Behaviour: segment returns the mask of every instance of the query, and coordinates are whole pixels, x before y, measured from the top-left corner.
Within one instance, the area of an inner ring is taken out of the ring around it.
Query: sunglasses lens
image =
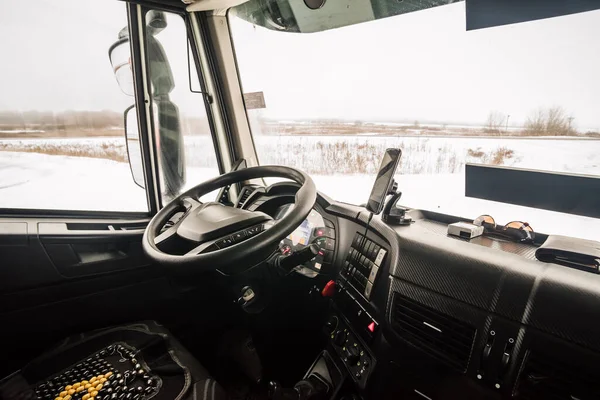
[[[476,225],[481,226],[484,224],[491,225],[492,228],[495,228],[496,224],[494,219],[491,216],[487,215],[483,215],[474,220],[473,224]]]
[[[535,237],[535,234],[533,230],[529,224],[527,223],[522,222],[518,221],[514,221],[509,223],[504,227],[506,228],[510,228],[526,232],[527,236],[522,239],[523,240],[531,240],[533,241]]]
[[[533,232],[533,230],[529,224],[518,221],[513,221],[506,225],[506,227],[516,229],[525,230],[529,232]]]

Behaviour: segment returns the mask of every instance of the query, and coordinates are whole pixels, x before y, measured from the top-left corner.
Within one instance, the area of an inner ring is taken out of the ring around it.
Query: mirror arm
[[[127,128],[127,116],[129,112],[133,109],[135,109],[135,105],[131,105],[125,109],[123,114],[124,130],[125,141],[127,152],[128,161],[130,168],[131,173],[135,184],[144,189],[146,188],[138,182],[135,178],[135,174],[133,169],[133,165],[132,165],[130,152]],[[135,133],[139,136],[139,132]],[[137,110],[136,112],[136,119],[137,117]]]

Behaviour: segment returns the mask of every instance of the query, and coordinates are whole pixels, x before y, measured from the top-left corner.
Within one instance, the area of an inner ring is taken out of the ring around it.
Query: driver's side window
[[[187,189],[219,174],[217,159],[207,113],[202,94],[190,91],[189,73],[191,72],[192,88],[198,87],[198,77],[196,71],[188,66],[188,46],[186,26],[182,17],[176,14],[151,10],[146,13],[146,44],[149,69],[148,73],[151,84],[151,94],[153,106],[154,136],[159,156],[160,181],[163,205]]]
[[[25,1],[0,1],[0,51],[3,55],[0,70],[0,209],[11,209],[120,212],[147,212],[149,209],[145,191],[133,182],[129,165],[124,130],[123,111],[134,102],[117,88],[113,69],[107,61],[107,51],[122,30],[127,33],[127,3],[114,1],[96,2],[92,10],[77,0],[43,1]],[[126,61],[130,47],[125,46]]]

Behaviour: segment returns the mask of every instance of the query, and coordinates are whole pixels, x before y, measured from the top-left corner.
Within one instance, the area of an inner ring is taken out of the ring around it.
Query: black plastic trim
[[[232,160],[238,160],[242,156],[238,153],[233,145],[233,139],[231,131],[231,124],[228,110],[223,99],[222,88],[223,81],[218,69],[216,66],[216,61],[213,49],[209,44],[211,35],[206,23],[206,14],[200,13],[197,20],[200,29],[204,40],[203,46],[205,49],[207,57],[207,63],[210,69],[210,74],[214,77],[215,83],[215,91],[213,101],[217,101],[222,116],[225,132],[229,146],[229,150]]]
[[[217,135],[215,119],[210,103],[219,100],[219,107],[222,109],[221,95],[211,97],[207,90],[206,80],[202,72],[200,56],[198,53],[198,45],[203,46],[208,57],[207,62],[211,69],[210,73],[214,75],[214,68],[211,62],[210,49],[205,43],[197,43],[192,27],[191,20],[195,15],[186,13],[184,17],[190,46],[201,89],[204,94],[203,98],[212,138],[214,149],[217,159],[218,167],[221,174],[226,171],[222,156],[222,151],[228,151],[233,161],[237,159],[234,155],[234,151],[232,144],[229,124],[224,120],[223,123],[229,145],[227,149],[221,149]],[[196,18],[199,28],[203,34],[203,38],[206,34],[204,27],[204,21],[200,18]],[[222,113],[224,119],[226,115]]]

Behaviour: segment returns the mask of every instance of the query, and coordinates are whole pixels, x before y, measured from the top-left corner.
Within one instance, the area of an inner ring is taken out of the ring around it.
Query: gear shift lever
[[[283,389],[279,383],[275,381],[269,381],[269,400],[318,400],[322,398],[324,394],[326,394],[328,390],[327,386],[312,376],[307,379],[299,381],[294,387],[293,389]]]
[[[282,388],[279,382],[275,381],[270,381],[268,384],[268,394],[270,400],[300,400],[300,396],[299,392],[294,389],[286,389]]]

